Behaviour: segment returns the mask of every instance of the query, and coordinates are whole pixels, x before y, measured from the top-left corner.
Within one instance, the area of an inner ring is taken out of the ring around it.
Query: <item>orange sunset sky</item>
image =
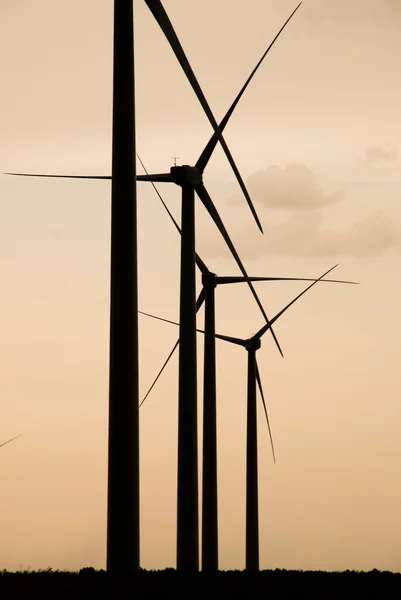
[[[205,182],[250,275],[317,277],[338,262],[332,277],[360,282],[358,286],[318,284],[277,322],[275,329],[285,355],[281,359],[269,333],[263,339],[258,358],[275,443],[277,464],[273,464],[263,412],[259,411],[260,568],[401,570],[401,251],[401,87],[399,74],[401,7],[399,0],[306,0],[269,54],[245,94],[226,129],[225,138],[248,187],[266,234],[260,235],[219,146],[205,172]],[[105,567],[106,517],[110,237],[110,182],[100,181],[46,180],[0,176],[0,382],[1,414],[0,443],[20,433],[24,436],[0,449],[0,569]],[[111,170],[112,52],[113,3],[109,0],[0,0],[0,172],[13,171],[110,175]],[[292,0],[163,0],[164,5],[217,119],[221,119],[261,55],[297,3]],[[211,134],[211,127],[154,18],[142,0],[135,0],[135,48],[137,149],[149,172],[168,171],[176,155],[178,164],[194,164]],[[177,354],[140,410],[141,478],[141,565],[149,570],[175,566],[177,423]],[[243,569],[245,562],[245,463],[246,357],[243,349],[217,342],[217,358],[220,563],[222,569]],[[138,184],[139,309],[177,320],[179,305],[179,237],[150,185]],[[265,324],[247,288],[226,286],[217,290],[216,327],[220,334],[248,337]],[[177,338],[176,327],[140,316],[140,392],[143,397]],[[223,276],[239,273],[207,213],[199,205],[196,224],[197,250],[211,270]],[[303,288],[303,283],[257,283],[262,302],[271,318]],[[177,219],[180,214],[180,190],[163,183],[159,189]],[[199,335],[199,426],[201,419],[203,338]]]

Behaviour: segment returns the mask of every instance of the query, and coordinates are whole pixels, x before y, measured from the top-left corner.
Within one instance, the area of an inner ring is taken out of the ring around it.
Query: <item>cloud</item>
[[[315,24],[320,24],[323,20],[332,22],[335,21],[340,21],[353,27],[379,19],[388,20],[393,20],[401,16],[401,4],[399,0],[311,0],[308,6],[308,16],[310,21]]]
[[[385,146],[370,146],[366,151],[366,160],[372,163],[380,161],[387,161],[394,162],[397,158],[398,150],[396,146],[389,144]]]
[[[52,230],[52,237],[56,240],[60,240],[64,238],[64,233],[60,230]]]
[[[341,189],[331,193],[322,190],[318,176],[303,164],[293,164],[285,167],[272,166],[251,175],[248,179],[246,185],[253,201],[263,207],[277,209],[318,209],[342,200],[346,189]],[[230,200],[236,202],[237,198]]]
[[[330,192],[323,190],[323,183],[319,176],[303,164],[294,164],[284,167],[272,166],[251,175],[245,183],[257,208],[283,209],[283,217],[279,222],[277,212],[270,221],[264,217],[262,221],[265,236],[255,235],[254,224],[244,226],[234,220],[229,228],[232,239],[241,257],[245,259],[256,259],[266,256],[276,255],[291,256],[343,256],[364,257],[380,255],[390,248],[401,248],[401,223],[390,219],[381,211],[375,212],[350,224],[345,230],[339,231],[323,225],[323,211],[329,206],[342,200],[345,195],[345,187]],[[228,257],[229,253],[223,241],[215,236],[208,237],[200,232],[197,236],[200,254],[206,258]],[[398,149],[389,144],[383,147],[372,146],[366,150],[366,157],[368,161],[394,160]],[[243,198],[238,195],[228,200],[229,203],[243,203]]]
[[[356,221],[345,231],[337,231],[333,229],[322,227],[322,217],[318,211],[296,211],[287,219],[278,224],[264,224],[265,235],[255,235],[254,228],[241,229],[233,232],[232,239],[242,259],[257,259],[275,254],[289,256],[348,256],[359,257],[378,256],[388,249],[393,248],[401,248],[401,224],[388,219],[382,212],[376,212],[363,219]],[[206,258],[229,257],[229,252],[222,241],[215,239],[209,239],[199,234],[198,238],[201,256]]]

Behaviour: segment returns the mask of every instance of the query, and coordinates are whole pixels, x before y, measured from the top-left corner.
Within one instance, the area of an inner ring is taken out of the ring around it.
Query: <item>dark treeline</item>
[[[342,599],[347,598],[401,598],[401,574],[377,571],[365,572],[347,571],[343,572],[297,571],[278,570],[253,573],[241,571],[222,571],[212,574],[203,573],[189,574],[177,573],[173,568],[162,571],[151,571],[141,570],[133,575],[112,575],[104,571],[97,571],[92,568],[84,568],[79,572],[51,571],[0,572],[0,597],[5,598],[40,597],[45,594],[58,598],[92,598],[96,593],[99,597],[116,598],[129,597],[136,598],[148,597],[148,594],[159,594],[165,597],[202,597],[206,594],[222,594],[224,598],[238,594],[246,598],[265,598],[269,599],[298,598]]]

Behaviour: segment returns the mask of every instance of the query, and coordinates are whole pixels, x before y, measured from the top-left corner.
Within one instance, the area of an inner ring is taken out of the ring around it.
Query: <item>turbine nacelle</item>
[[[209,289],[215,289],[218,283],[218,276],[214,273],[213,273],[209,271],[202,273],[202,285],[203,287]]]
[[[170,170],[171,176],[172,181],[176,184],[182,187],[186,185],[195,186],[202,184],[202,172],[195,166],[184,165],[180,166],[172,166]]]
[[[253,337],[246,340],[244,340],[244,346],[247,351],[253,351],[255,352],[260,349],[261,345],[261,341],[260,338]]]

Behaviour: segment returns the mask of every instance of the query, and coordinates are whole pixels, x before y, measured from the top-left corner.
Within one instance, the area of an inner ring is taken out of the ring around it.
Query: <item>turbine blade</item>
[[[138,313],[145,315],[154,319],[155,319],[179,326],[179,323],[178,323],[174,321],[165,319],[152,314],[141,311],[138,310]],[[196,331],[201,333],[205,333],[205,331],[201,329],[197,328]],[[222,336],[218,336],[216,333],[216,337],[220,337]]]
[[[196,186],[195,190],[206,209],[209,213],[218,228],[233,256],[243,275],[246,279],[249,287],[268,325],[270,326],[269,320],[257,295],[252,283],[251,283],[240,258],[231,240],[212,200],[203,184]],[[283,356],[282,350],[273,330],[270,328],[276,344],[282,356]]]
[[[111,180],[111,176],[101,176],[93,175],[95,176],[77,175],[66,175],[44,174],[21,173],[7,172],[3,175],[8,175],[28,177],[54,178],[82,179],[101,180]]]
[[[190,65],[167,14],[160,0],[144,0],[161,28],[167,39],[198,99],[214,130],[232,168],[236,176],[237,180],[248,203],[250,209],[261,232],[263,231],[260,221],[244,183],[211,110]]]
[[[199,269],[202,274],[210,272],[209,271],[209,270],[204,263],[197,253],[195,253],[195,262]]]
[[[250,281],[252,282],[263,281],[272,281],[276,279],[281,280],[281,278],[265,277],[260,277],[228,276],[217,276],[217,283],[220,285],[230,284],[237,283],[242,283]]]
[[[319,281],[323,282],[334,283],[347,284],[357,285],[361,284],[359,282],[340,280],[329,280],[324,279]],[[305,281],[307,281],[306,279]],[[310,281],[312,281],[311,279]]]
[[[178,224],[177,222],[164,201],[153,180],[151,182],[152,186],[169,216],[176,228],[179,233],[180,235],[181,233],[181,229]],[[145,166],[140,157],[138,153],[137,152],[137,157],[146,175],[149,176],[149,174],[145,167]]]
[[[270,44],[253,70],[243,86],[221,122],[220,121],[219,128],[222,133],[226,125],[242,96],[259,67],[270,50],[286,26],[300,7],[302,3],[301,1],[280,29]],[[196,164],[197,168],[202,172],[204,171],[218,142],[218,137],[216,133],[214,133],[199,158]]]
[[[181,229],[163,199],[159,191],[152,180],[151,181],[152,185],[162,204],[176,228],[181,236]],[[203,273],[207,273],[208,271],[207,267],[201,259],[198,254],[195,254],[195,261],[202,274]],[[146,175],[149,176],[149,174],[145,166],[138,153],[137,152],[137,157]]]
[[[5,442],[1,443],[0,446],[1,447],[20,437],[24,434],[20,434],[20,435],[14,437],[10,439]]]
[[[172,324],[179,326],[179,323],[178,323],[174,321],[162,318],[155,315],[138,310],[138,313],[145,315],[154,319],[155,319]]]
[[[257,361],[255,356],[256,374],[256,378],[259,389],[261,396],[264,410],[266,418],[269,434],[271,445],[274,463],[276,464],[275,452],[272,435],[266,405],[262,387],[259,371]]]
[[[12,175],[30,177],[55,178],[81,179],[100,180],[111,180],[112,176],[82,175],[66,175],[44,174],[20,173],[16,173],[6,172],[5,175]],[[165,174],[145,175],[137,176],[137,181],[164,182],[170,182],[172,181],[170,172]]]
[[[203,287],[200,293],[196,302],[196,311],[197,313],[200,309],[205,299],[205,291]]]
[[[246,344],[246,340],[242,340],[242,339],[224,335],[219,334],[215,334],[215,337],[222,340],[238,345],[243,346],[247,345]]]
[[[289,281],[318,281],[317,279],[309,278],[280,277],[251,277],[247,278],[238,276],[238,277],[224,277],[218,277],[217,280],[219,285],[223,284],[240,283],[250,281]],[[322,282],[350,284],[354,284],[356,285],[359,283],[351,281],[335,280],[324,279],[320,281]]]
[[[337,264],[331,268],[320,277],[318,279],[314,280],[312,284],[310,285],[299,294],[274,317],[271,319],[270,324],[268,324],[263,327],[255,334],[254,338],[261,338],[270,326],[291,306],[302,296],[312,287],[318,282],[327,274],[339,265]]]
[[[219,334],[215,334],[215,337],[222,340],[233,343],[237,345],[246,346],[246,341],[239,338],[232,337]],[[152,318],[158,320],[179,326],[179,323],[148,313],[138,310],[138,313]],[[197,328],[196,331],[201,333],[205,333],[205,331]],[[199,301],[201,294],[198,299]]]
[[[162,174],[158,174],[137,175],[136,179],[137,181],[158,182],[172,182],[171,174],[169,173],[164,173]]]
[[[139,405],[139,409],[142,406],[146,399],[149,395],[162,373],[176,349],[179,343],[178,339],[169,355],[161,368],[159,372],[149,389],[143,399]]]
[[[143,399],[139,405],[140,408],[152,390],[162,373],[164,369],[167,365],[170,359],[173,354],[179,343],[178,339],[172,350],[161,368],[159,372],[148,391]],[[204,301],[205,297],[204,289],[202,288],[197,300],[196,307],[196,312],[198,312]],[[159,319],[159,318],[153,315],[139,311],[137,311],[148,316]]]

